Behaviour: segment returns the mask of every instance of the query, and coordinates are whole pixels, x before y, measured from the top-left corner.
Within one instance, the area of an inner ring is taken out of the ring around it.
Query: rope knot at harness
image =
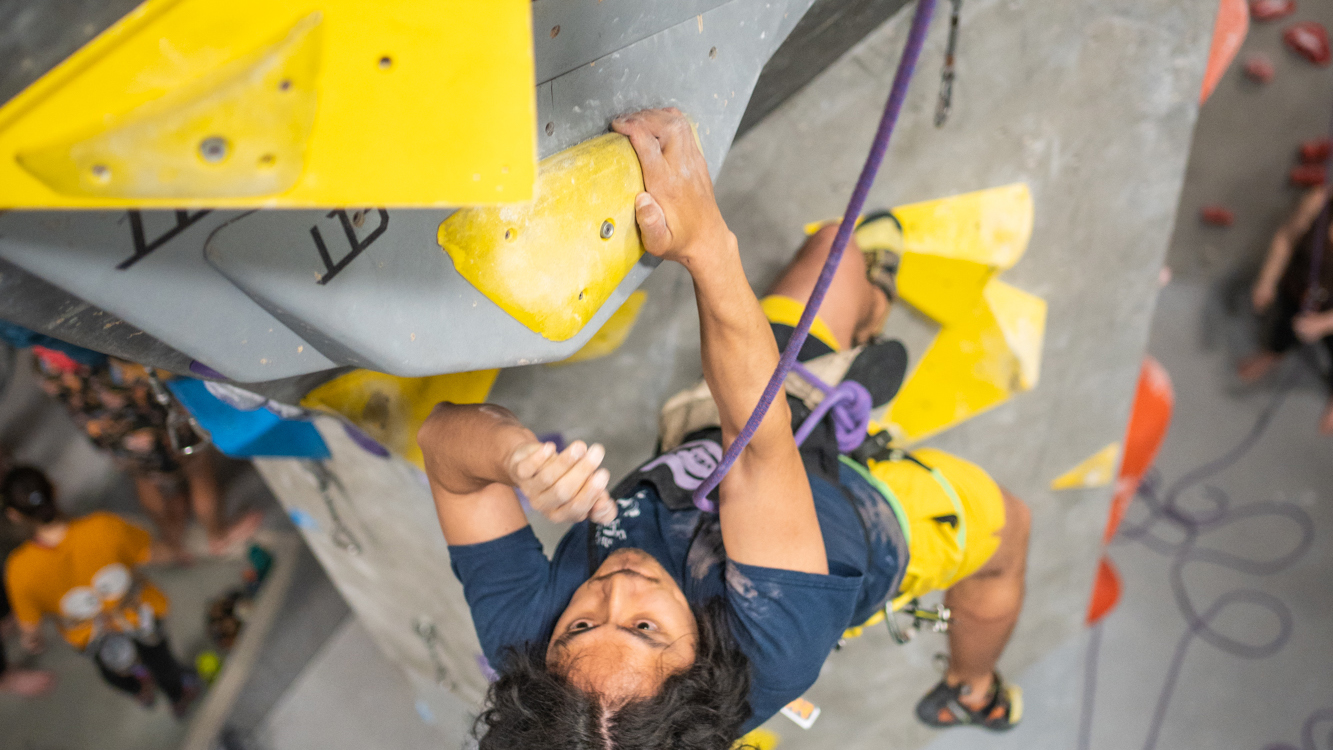
[[[831,413],[837,442],[840,451],[846,453],[857,449],[866,438],[872,407],[872,398],[868,390],[858,382],[845,380],[835,386],[831,386],[820,379],[798,362],[793,365],[793,371],[823,392],[825,396],[802,424],[794,436],[798,446],[804,443],[820,420]]]

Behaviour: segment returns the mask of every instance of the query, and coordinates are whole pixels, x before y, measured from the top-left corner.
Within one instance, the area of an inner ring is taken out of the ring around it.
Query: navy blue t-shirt
[[[753,714],[743,731],[756,727],[813,685],[824,661],[847,627],[861,623],[883,605],[906,560],[893,540],[902,538],[884,525],[897,522],[884,499],[857,473],[842,465],[838,479],[841,489],[814,473],[809,476],[829,562],[828,576],[746,565],[725,559],[716,515],[689,509],[674,511],[665,507],[653,485],[641,485],[631,495],[618,499],[619,517],[610,525],[599,527],[597,543],[601,558],[618,548],[639,548],[654,556],[673,577],[689,601],[698,604],[722,596],[730,615],[730,630],[751,664],[752,686],[750,703]],[[454,571],[461,582],[486,659],[500,669],[505,648],[548,642],[556,623],[577,588],[589,577],[588,522],[571,527],[549,561],[530,526],[486,543],[449,547]]]

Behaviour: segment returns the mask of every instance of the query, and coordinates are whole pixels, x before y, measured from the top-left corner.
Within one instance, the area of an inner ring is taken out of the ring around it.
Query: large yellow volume
[[[638,159],[626,136],[612,133],[594,138],[541,161],[532,203],[494,208],[469,208],[454,213],[439,226],[438,241],[461,275],[495,303],[533,331],[555,342],[574,337],[601,307],[644,252],[635,219],[634,199],[644,188]]]
[[[347,0],[234,0],[225,4],[203,0],[148,0],[0,108],[0,208],[56,207],[61,208],[228,206],[435,206],[492,204],[530,200],[535,168],[535,100],[529,0],[442,0],[430,3],[390,0],[369,4]]]
[[[1046,301],[1002,282],[995,276],[1016,263],[1026,249],[1033,226],[1032,198],[1026,185],[1015,184],[894,208],[893,213],[902,222],[903,248],[897,285],[901,299],[941,324],[940,331],[890,405],[885,422],[895,437],[910,443],[949,428],[1036,386],[1039,377],[1046,312]]]

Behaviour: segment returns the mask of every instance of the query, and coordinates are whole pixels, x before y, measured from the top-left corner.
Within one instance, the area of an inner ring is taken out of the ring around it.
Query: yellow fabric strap
[[[770,322],[795,328],[805,308],[804,303],[788,297],[777,295],[768,295],[761,300],[761,306],[766,317]],[[810,330],[810,334],[836,352],[841,350],[841,346],[824,320],[817,314]]]

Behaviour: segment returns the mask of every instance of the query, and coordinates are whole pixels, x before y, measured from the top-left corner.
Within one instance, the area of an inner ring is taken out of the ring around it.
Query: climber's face
[[[579,587],[557,623],[546,655],[549,664],[564,671],[573,684],[613,705],[656,694],[665,678],[687,668],[694,662],[697,624],[685,596],[670,574],[650,555],[638,549],[620,549],[610,555],[589,580]]]

